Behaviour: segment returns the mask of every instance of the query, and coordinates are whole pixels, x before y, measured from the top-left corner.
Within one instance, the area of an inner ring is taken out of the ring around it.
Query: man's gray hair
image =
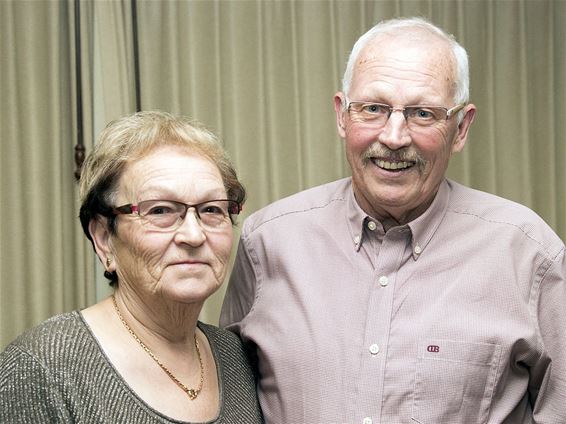
[[[420,17],[415,17],[411,18],[400,18],[383,21],[377,24],[359,38],[354,45],[349,57],[342,82],[342,91],[347,98],[351,86],[355,64],[361,51],[372,40],[378,36],[383,34],[396,35],[404,33],[407,30],[416,29],[425,31],[438,36],[446,41],[450,46],[456,65],[455,85],[454,90],[454,100],[456,104],[467,103],[469,99],[469,73],[468,56],[466,50],[456,41],[454,37],[425,19]]]

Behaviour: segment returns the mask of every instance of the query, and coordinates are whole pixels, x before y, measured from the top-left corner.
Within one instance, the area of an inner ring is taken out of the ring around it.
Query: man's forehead
[[[411,31],[405,33],[381,34],[368,42],[361,51],[354,66],[354,75],[365,70],[378,66],[403,66],[407,64],[422,63],[434,70],[444,72],[448,80],[452,80],[456,70],[455,59],[451,47],[448,41],[435,34],[424,31]]]
[[[368,41],[360,53],[357,61],[363,61],[366,56],[371,56],[393,54],[403,50],[407,50],[426,53],[428,55],[451,56],[451,47],[448,41],[437,34],[421,29],[408,29],[404,32],[384,33],[379,35]]]

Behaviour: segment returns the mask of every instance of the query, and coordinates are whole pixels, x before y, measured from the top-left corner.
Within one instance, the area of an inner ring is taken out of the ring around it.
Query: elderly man
[[[469,102],[468,64],[465,50],[442,30],[419,18],[381,22],[360,38],[352,50],[340,92],[334,98],[338,131],[344,141],[353,177],[316,187],[277,202],[249,217],[243,227],[236,263],[222,312],[221,324],[239,333],[257,362],[259,396],[267,422],[288,423],[566,423],[566,268],[564,243],[533,211],[507,200],[468,188],[444,177],[451,155],[463,149],[477,108]]]

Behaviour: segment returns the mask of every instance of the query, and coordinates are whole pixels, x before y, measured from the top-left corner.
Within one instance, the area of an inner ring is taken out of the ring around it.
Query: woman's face
[[[165,299],[185,303],[201,303],[218,289],[226,275],[232,245],[233,231],[231,223],[213,230],[203,230],[193,209],[189,209],[180,227],[172,231],[155,231],[145,225],[138,215],[117,215],[116,235],[110,236],[109,247],[114,260],[113,265],[117,273],[120,289],[135,291],[141,297],[149,295],[159,296]],[[218,168],[206,158],[188,152],[181,147],[168,146],[157,149],[127,166],[119,181],[115,206],[138,203],[145,200],[172,200],[189,204],[195,204],[210,200],[228,198]]]

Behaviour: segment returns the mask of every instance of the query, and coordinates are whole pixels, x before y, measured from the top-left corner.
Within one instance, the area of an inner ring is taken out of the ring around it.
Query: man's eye
[[[364,106],[363,110],[368,113],[373,114],[380,114],[387,113],[387,111],[385,107],[381,105],[377,104],[368,104]]]
[[[433,119],[435,118],[435,115],[433,111],[429,109],[423,108],[418,108],[411,111],[411,115],[415,117],[416,118],[424,120]]]

